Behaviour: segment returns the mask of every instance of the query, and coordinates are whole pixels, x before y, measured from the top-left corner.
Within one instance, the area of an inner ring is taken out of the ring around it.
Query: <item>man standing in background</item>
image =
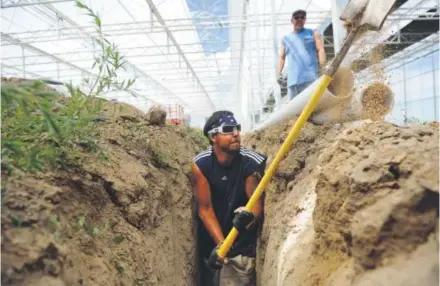
[[[284,67],[286,55],[288,59],[288,67],[287,80],[289,100],[293,99],[296,95],[300,93],[318,78],[319,74],[319,69],[323,67],[326,61],[326,56],[323,43],[317,31],[305,28],[304,27],[306,19],[306,11],[302,10],[297,10],[292,15],[291,21],[293,25],[293,31],[282,38],[277,75],[277,81],[282,86],[282,71]]]

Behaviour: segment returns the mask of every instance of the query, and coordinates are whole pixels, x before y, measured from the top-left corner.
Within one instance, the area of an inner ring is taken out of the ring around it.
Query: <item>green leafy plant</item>
[[[196,145],[202,148],[207,148],[209,145],[209,141],[204,135],[202,130],[194,128],[187,128],[187,133],[189,137],[193,140]]]
[[[414,117],[406,117],[405,115],[404,120],[404,124],[407,125],[428,125],[432,122],[420,120]]]
[[[153,144],[149,144],[149,149],[151,156],[152,162],[156,167],[163,168],[171,168],[173,164],[172,165],[172,160],[170,154],[167,153],[158,146],[157,146]]]
[[[125,70],[126,61],[124,56],[122,56],[117,47],[117,46],[106,39],[102,30],[101,20],[98,14],[80,1],[76,1],[76,6],[86,11],[84,12],[93,19],[95,24],[95,30],[98,36],[94,40],[100,50],[99,55],[95,57],[92,69],[97,67],[98,75],[94,79],[89,77],[84,78],[84,82],[89,85],[88,99],[91,95],[98,95],[105,91],[116,89],[119,90],[127,90],[135,83],[135,79],[122,80],[118,80],[117,70],[121,68]]]
[[[88,223],[86,223],[86,219],[85,216],[79,216],[78,218],[76,231],[84,231],[88,234],[94,237],[95,237],[106,232],[110,229],[110,223],[106,222],[104,225],[99,227],[95,225],[92,225]]]
[[[116,244],[119,244],[125,240],[125,236],[118,235],[118,236],[113,237],[112,241]]]
[[[59,226],[59,222],[58,217],[57,215],[51,215],[49,218],[49,226],[53,234],[53,236],[55,240],[59,240],[61,238],[61,234],[58,230]]]
[[[115,262],[115,267],[120,274],[123,274],[125,271],[125,269],[122,263],[118,261]]]
[[[11,217],[12,226],[16,228],[18,228],[22,226],[22,220],[20,216],[17,216],[15,215]]]
[[[97,54],[92,65],[92,69],[97,69],[97,74],[83,79],[84,83],[88,84],[88,91],[84,91],[70,83],[66,85],[70,96],[64,97],[51,90],[41,81],[23,81],[18,84],[6,83],[2,85],[1,98],[2,137],[1,144],[2,168],[10,174],[14,167],[25,171],[31,171],[62,167],[67,169],[76,162],[82,152],[93,152],[98,151],[97,142],[93,137],[96,118],[105,100],[98,98],[107,92],[115,90],[129,90],[134,83],[134,79],[118,80],[118,71],[124,68],[126,61],[119,51],[116,45],[108,41],[103,35],[100,16],[81,2],[77,1],[77,7],[85,10],[87,14],[93,18],[98,36],[94,39],[99,47]],[[100,158],[105,159],[104,154],[98,152]]]
[[[143,278],[136,278],[133,282],[133,286],[140,286],[147,285],[147,281],[148,283],[147,279]]]

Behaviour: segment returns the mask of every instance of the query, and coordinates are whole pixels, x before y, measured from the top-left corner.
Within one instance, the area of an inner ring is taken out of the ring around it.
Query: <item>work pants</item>
[[[304,90],[310,85],[314,82],[313,81],[309,81],[309,82],[302,83],[290,86],[288,92],[289,100],[291,100]]]
[[[255,286],[256,284],[255,262],[255,258],[241,255],[239,255],[232,258],[228,258],[228,262],[219,270],[216,276],[217,282],[215,285],[224,286]]]

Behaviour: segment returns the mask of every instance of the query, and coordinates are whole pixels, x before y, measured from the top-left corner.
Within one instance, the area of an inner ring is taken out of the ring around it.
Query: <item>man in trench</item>
[[[260,199],[251,212],[247,212],[244,207],[255,190],[264,173],[267,157],[255,151],[241,146],[240,139],[241,126],[230,111],[216,111],[209,117],[204,127],[204,134],[210,141],[210,147],[196,156],[192,163],[192,179],[195,196],[198,221],[198,245],[200,274],[202,286],[217,285],[241,285],[245,286],[256,285],[255,261],[258,230],[262,222],[263,210],[263,198]],[[217,250],[234,225],[239,232],[238,237],[224,260],[218,257]]]

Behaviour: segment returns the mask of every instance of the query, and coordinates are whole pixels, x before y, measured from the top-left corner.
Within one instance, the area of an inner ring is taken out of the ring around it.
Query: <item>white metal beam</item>
[[[185,78],[186,82],[189,82],[188,78],[188,74],[187,71],[182,73],[182,71],[180,61],[180,53],[177,54],[179,55],[178,62],[178,66],[175,66],[176,62],[171,61],[169,58],[170,55],[175,55],[174,53],[170,53],[169,49],[170,47],[168,42],[167,45],[163,46],[157,45],[155,41],[149,34],[146,28],[142,27],[137,21],[133,14],[128,10],[122,2],[121,0],[118,0],[118,2],[125,11],[131,18],[135,23],[138,23],[138,27],[144,32],[146,37],[152,42],[154,46],[152,46],[155,50],[159,51],[159,52],[176,71]],[[160,47],[164,47],[168,49],[168,50],[166,54]],[[209,69],[210,65],[206,62],[206,59],[204,59],[205,64]],[[126,58],[130,58],[131,56],[126,54]],[[159,54],[155,53],[155,57]],[[153,22],[153,19],[150,19],[151,22]],[[199,41],[199,46],[201,46],[201,44]],[[145,53],[145,50],[143,50],[143,53]],[[167,41],[169,38],[168,36]]]
[[[1,7],[2,9],[11,8],[15,8],[29,6],[47,4],[57,3],[68,2],[72,2],[76,0],[56,0],[40,2],[32,2],[16,1],[12,1],[2,0],[1,3]],[[8,4],[8,2],[11,2],[11,4]]]
[[[162,26],[168,37],[174,45],[183,61],[185,62],[187,67],[192,74],[193,77],[197,82],[200,87],[204,92],[206,96],[210,103],[212,110],[215,110],[215,105],[208,93],[206,91],[197,74],[188,60],[185,54],[182,50],[179,44],[166,24],[158,10],[152,0],[145,0],[150,8],[151,12],[154,14],[158,21]]]
[[[189,107],[187,103],[181,98],[179,97],[171,91],[169,89],[158,82],[153,78],[140,69],[135,65],[129,61],[127,59],[126,64],[137,74],[139,74],[146,79],[147,82],[150,82],[154,84],[155,88],[161,88],[164,92],[168,93],[178,99],[187,107]],[[88,32],[83,29],[74,21],[65,15],[60,11],[48,3],[45,7],[55,13],[66,22],[73,26],[74,27],[81,33],[86,36],[86,38],[90,39],[92,44],[94,43],[95,38],[88,33]]]
[[[71,63],[51,54],[44,51],[38,48],[33,46],[26,43],[21,43],[21,41],[1,32],[0,34],[2,39],[20,46],[23,48],[36,53],[49,57],[53,59],[58,63],[61,63],[81,72],[81,73],[89,75],[93,77],[97,77],[98,76],[90,71],[89,71]],[[140,94],[134,91],[130,91],[134,96],[143,98],[150,101],[155,102],[155,101]],[[20,70],[16,67],[10,66],[3,64],[1,64],[8,68],[13,68],[11,69]],[[31,74],[35,76],[39,76],[38,74],[28,71],[26,71],[27,74]],[[48,77],[44,77],[42,78],[49,79]],[[49,78],[52,79],[54,78]]]
[[[66,61],[56,56],[46,52],[38,48],[27,43],[24,43],[19,40],[12,37],[7,34],[0,32],[1,37],[2,39],[19,46],[27,49],[28,50],[47,57],[51,58],[57,62],[59,62],[71,67],[76,70],[78,70],[89,75],[95,76],[94,75],[94,74],[89,71],[82,68],[76,65]]]

